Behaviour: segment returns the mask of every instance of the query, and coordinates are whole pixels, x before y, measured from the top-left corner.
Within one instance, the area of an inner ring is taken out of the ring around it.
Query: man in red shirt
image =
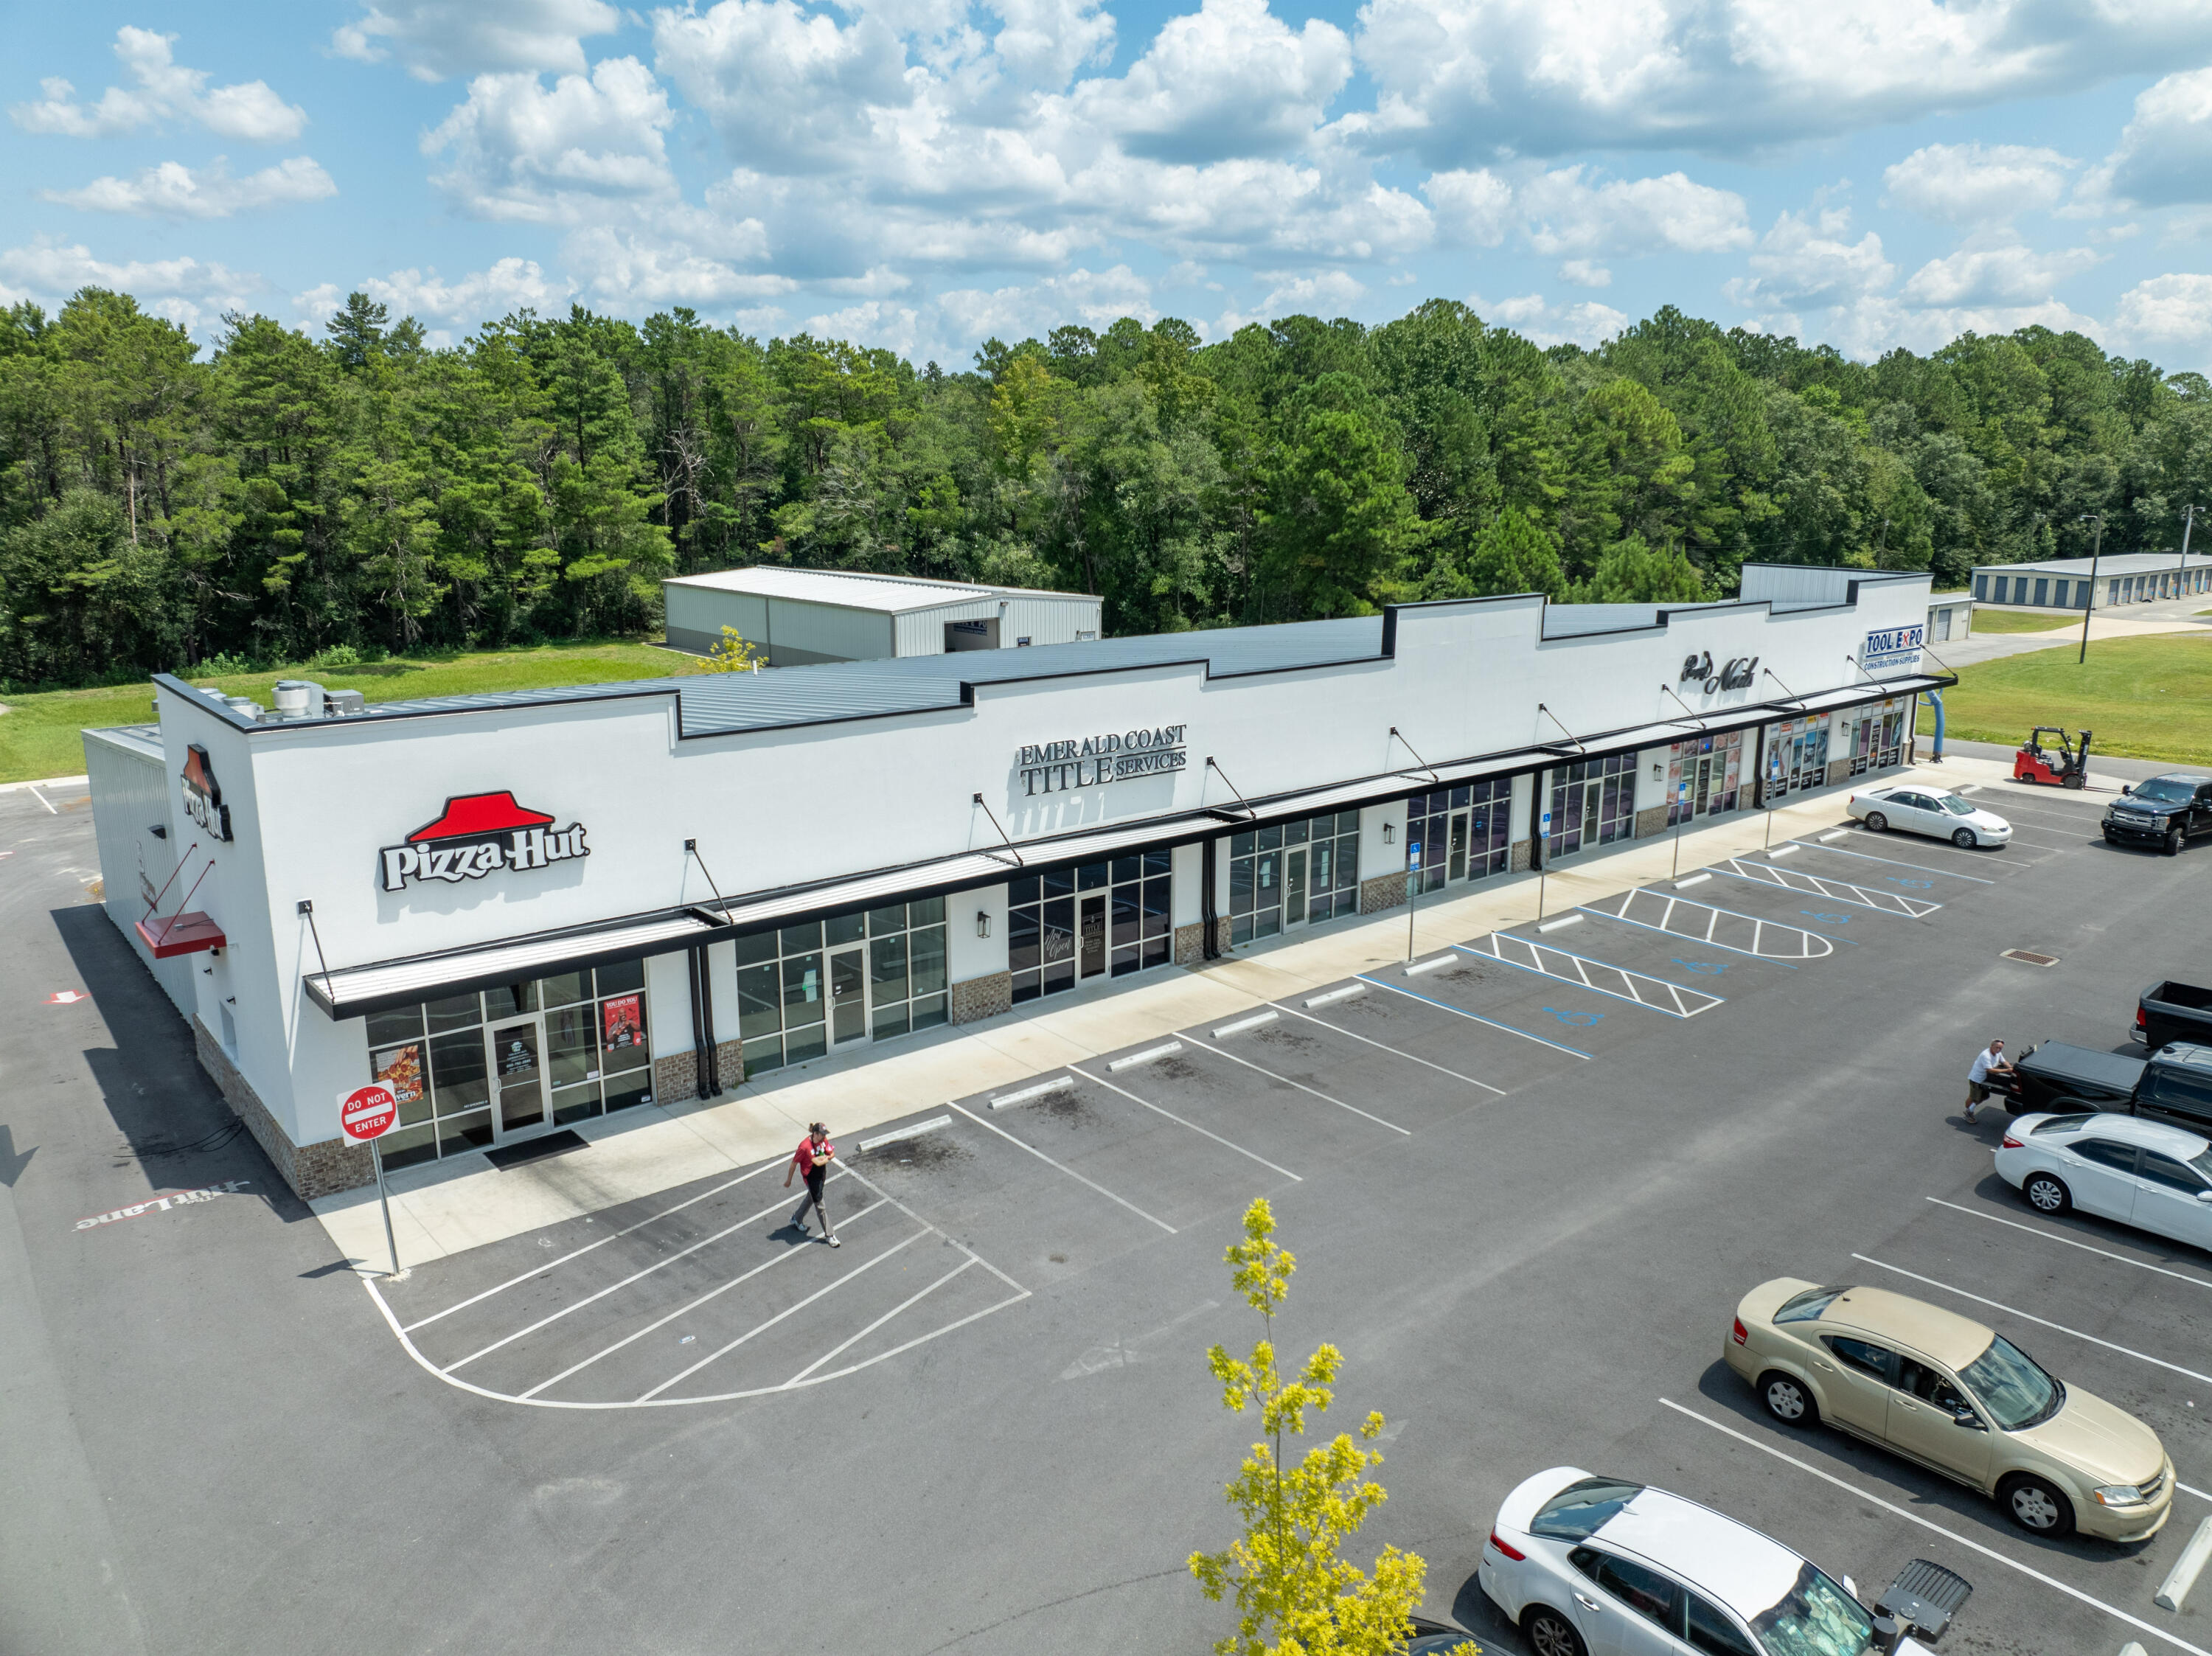
[[[817,1122],[811,1125],[808,1135],[800,1141],[787,1174],[785,1187],[789,1188],[793,1174],[804,1175],[805,1195],[791,1222],[805,1234],[807,1210],[811,1205],[819,1217],[825,1239],[833,1248],[842,1246],[829,1222],[823,1199],[828,1166],[837,1152],[829,1140],[825,1124]]]

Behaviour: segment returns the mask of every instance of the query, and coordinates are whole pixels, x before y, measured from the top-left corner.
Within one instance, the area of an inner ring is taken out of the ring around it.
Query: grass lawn
[[[2014,634],[2041,632],[2079,625],[2079,618],[2021,611],[2008,611],[1977,609],[1972,616],[1971,625],[1972,634]]]
[[[275,682],[281,678],[311,678],[331,689],[359,688],[373,702],[474,692],[509,690],[675,676],[701,670],[698,658],[639,642],[594,641],[435,656],[406,657],[347,669],[314,670],[299,667],[195,680],[270,706]],[[0,718],[0,783],[82,773],[85,767],[79,731],[87,727],[146,723],[152,718],[151,683],[11,697]]]
[[[2077,665],[2075,645],[2021,654],[1964,668],[1958,686],[1944,692],[1948,736],[2016,746],[2037,724],[2094,730],[2093,755],[2101,754],[2191,763],[2212,763],[2212,636],[2188,634],[2091,641],[2087,664]],[[1924,734],[1933,730],[1932,712],[1923,708],[1919,728]]]

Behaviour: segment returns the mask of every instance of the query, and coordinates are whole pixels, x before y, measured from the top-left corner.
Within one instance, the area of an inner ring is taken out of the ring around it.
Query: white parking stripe
[[[680,1251],[644,1268],[514,1332],[448,1366],[444,1372],[450,1373],[473,1362],[685,1258],[772,1214],[783,1205],[781,1200]]]
[[[981,1255],[920,1215],[854,1168],[848,1168],[844,1170],[863,1186],[918,1224],[939,1235],[941,1240],[964,1253],[1018,1294],[1025,1295],[1029,1291]]]
[[[1838,846],[1797,840],[1794,843],[1837,854],[1929,872],[1940,874],[1947,877],[1973,881],[1979,883],[1994,884],[1995,881],[1930,865],[1925,865],[1846,849]]]
[[[2009,1219],[1939,1198],[1929,1196],[1925,1200],[1956,1211],[2019,1230],[2147,1271],[2192,1283],[2201,1288],[2212,1289],[2211,1281],[2113,1253],[2056,1233],[2048,1228]]]
[[[1218,1046],[1194,1040],[1189,1049],[1206,1052],[1254,1071],[1350,1113],[1405,1135],[1411,1136],[1411,1130],[1334,1098],[1318,1090],[1239,1056],[1223,1050]]]
[[[1361,974],[1361,980],[1419,1001],[1490,1028],[1495,1028],[1584,1060],[1590,1059],[1592,1054],[1487,1018],[1448,1003],[1412,992],[1379,979]]]
[[[772,1169],[780,1162],[770,1162],[580,1247],[407,1325],[402,1331],[411,1332],[529,1280],[534,1279],[597,1249]]]
[[[938,1279],[832,1349],[785,1383],[788,1386],[797,1386],[826,1363],[979,1262],[978,1259],[971,1256]]]
[[[800,1247],[791,1247],[700,1295],[660,1318],[586,1357],[519,1395],[526,1401],[660,1328],[681,1318],[751,1278],[804,1253]],[[879,1202],[848,1217],[848,1225],[884,1204]]]
[[[2212,1656],[2210,1653],[1994,1549],[1939,1525],[1906,1507],[1884,1499],[1804,1460],[1662,1396],[1661,1405],[1819,1478],[1857,1500],[1869,1503],[2045,1585],[2191,1656]]]
[[[1098,1077],[1093,1076],[1070,1064],[1071,1072],[1158,1113],[1294,1181],[1303,1182],[1302,1177],[1234,1143]]]
[[[1433,1070],[1501,1096],[1506,1095],[1506,1089],[1497,1087],[1380,1042],[1278,1003],[1281,1009],[1325,1028]]]
[[[930,1233],[918,1230],[883,1253],[875,1256],[718,1349],[635,1399],[640,1404],[649,1401],[732,1350],[895,1255]]]
[[[984,1120],[955,1101],[951,1107],[973,1121],[1064,1174],[1171,1234],[1177,1234],[1176,1228],[1150,1214],[1130,1202],[991,1123]]]
[[[1855,1253],[1851,1258],[1973,1301],[2086,1342],[2212,1385],[2212,1376],[2068,1327],[1920,1274]]]

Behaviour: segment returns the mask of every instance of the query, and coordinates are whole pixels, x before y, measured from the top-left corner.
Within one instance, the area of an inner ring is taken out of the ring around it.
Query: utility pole
[[[2082,514],[2079,521],[2093,524],[2094,528],[2093,545],[2092,567],[2089,579],[2089,604],[2085,612],[2082,637],[2076,664],[2085,664],[2090,623],[2097,599],[2098,561],[2100,552],[2104,518],[2100,514]]]
[[[2184,537],[2180,550],[2178,577],[2183,593],[2187,590],[2187,561],[2194,515],[2198,507],[2192,502],[2185,507]]]

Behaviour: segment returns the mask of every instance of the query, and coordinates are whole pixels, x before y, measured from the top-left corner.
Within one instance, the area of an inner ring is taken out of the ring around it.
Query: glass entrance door
[[[1309,847],[1300,846],[1286,852],[1284,904],[1285,926],[1303,924],[1306,918],[1308,901]]]
[[[1464,879],[1468,874],[1468,812],[1462,810],[1450,814],[1448,832],[1448,879],[1455,883]]]
[[[865,1039],[866,1028],[866,975],[864,967],[865,948],[856,945],[830,952],[828,958],[830,996],[830,1044],[833,1048]]]
[[[1080,905],[1079,946],[1079,977],[1086,980],[1107,972],[1107,897],[1103,892],[1083,897]]]
[[[1692,816],[1699,816],[1708,814],[1713,793],[1717,791],[1720,768],[1724,761],[1723,755],[1700,755],[1698,761],[1692,802]]]
[[[543,1062],[544,1046],[542,1020],[533,1017],[497,1025],[489,1031],[492,1077],[496,1096],[493,1116],[495,1142],[545,1125],[548,1119],[546,1091]]]

